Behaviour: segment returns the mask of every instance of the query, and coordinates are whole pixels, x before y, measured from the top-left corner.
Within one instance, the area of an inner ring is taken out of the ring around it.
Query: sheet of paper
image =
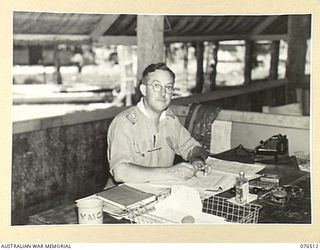
[[[231,147],[231,138],[232,122],[228,121],[224,121],[216,120],[212,123],[211,132],[211,136],[210,153],[216,154],[230,149]]]
[[[206,161],[206,162],[214,171],[218,171],[224,173],[232,174],[233,175],[238,176],[240,171],[244,171],[245,172],[245,176],[248,178],[253,175],[265,168],[265,165],[259,164],[251,164],[235,162],[222,160],[211,157],[209,157]]]
[[[171,195],[162,201],[155,205],[155,211],[151,212],[150,214],[160,218],[168,220],[169,223],[181,223],[182,219],[187,216],[192,216],[194,219],[194,223],[226,223],[224,218],[208,214],[202,212],[202,203],[198,191],[192,188],[185,186],[180,186],[176,185],[171,187]]]
[[[233,187],[235,183],[236,178],[239,174],[240,171],[245,171],[245,175],[248,180],[254,179],[260,176],[256,174],[256,173],[262,170],[266,165],[254,164],[249,164],[227,161],[221,160],[214,158],[210,157],[207,159],[207,163],[212,169],[210,175],[206,176],[197,177],[195,176],[188,180],[184,181],[169,181],[153,182],[150,184],[164,186],[182,185],[195,188],[202,193],[206,193],[212,195],[216,195],[229,189]]]
[[[249,203],[257,199],[258,195],[249,193],[248,199],[247,203]],[[233,198],[228,199],[228,201],[236,204],[240,205],[242,204],[238,204],[235,199],[235,197],[231,197]]]
[[[194,177],[184,182],[184,185],[198,189],[200,191],[210,190],[215,192],[228,190],[230,188],[235,185],[235,176],[223,174],[216,171],[212,171],[210,175],[206,176],[198,177]]]
[[[215,195],[225,191],[233,187],[234,186],[236,177],[232,175],[228,174],[224,174],[220,172],[214,171],[212,171],[210,175],[206,176],[197,177],[195,176],[190,179],[185,181],[181,180],[182,181],[170,181],[152,182],[153,185],[167,186],[168,187],[176,185],[183,185],[189,187],[195,188],[199,192],[203,192],[207,191],[213,193],[213,195]]]

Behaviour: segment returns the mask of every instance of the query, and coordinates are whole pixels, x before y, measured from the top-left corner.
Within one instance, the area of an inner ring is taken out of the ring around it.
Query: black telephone
[[[279,155],[280,156],[288,156],[288,140],[286,135],[284,135],[279,134],[273,136],[267,140],[265,141],[260,140],[260,145],[258,145],[255,149],[256,161],[262,160],[266,160],[274,158],[274,159],[277,163]]]

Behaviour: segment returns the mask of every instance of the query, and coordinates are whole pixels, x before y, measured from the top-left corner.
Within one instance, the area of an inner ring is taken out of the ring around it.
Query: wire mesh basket
[[[215,215],[220,217],[224,217],[228,222],[239,223],[258,223],[259,211],[262,207],[262,206],[255,204],[250,203],[243,205],[241,205],[228,201],[228,199],[223,197],[213,196],[203,201],[203,212]]]
[[[214,196],[207,199],[203,200],[203,205],[202,212],[208,213],[217,216],[225,218],[225,221],[233,223],[258,223],[259,211],[262,207],[262,206],[255,204],[250,204],[240,205],[230,202],[227,198]],[[154,211],[154,206],[140,206],[126,211],[127,216],[125,217],[133,223],[142,224],[171,224],[178,223],[152,214],[152,211]]]

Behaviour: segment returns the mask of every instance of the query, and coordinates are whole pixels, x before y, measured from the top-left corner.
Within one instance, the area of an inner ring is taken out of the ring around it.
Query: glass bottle
[[[249,190],[249,183],[247,179],[245,177],[245,173],[246,172],[242,171],[240,173],[239,171],[239,175],[236,179],[235,190],[236,191],[235,196],[235,201],[239,204],[245,204],[248,202]]]

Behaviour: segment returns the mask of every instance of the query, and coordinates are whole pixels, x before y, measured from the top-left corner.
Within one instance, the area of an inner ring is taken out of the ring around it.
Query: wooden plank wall
[[[103,189],[107,181],[108,175],[108,168],[106,156],[106,135],[111,119],[107,119],[72,125],[56,127],[29,132],[14,134],[13,137],[12,160],[12,219],[11,223],[14,225],[27,223],[29,215],[40,212],[67,202],[72,203],[76,199],[94,193]]]

